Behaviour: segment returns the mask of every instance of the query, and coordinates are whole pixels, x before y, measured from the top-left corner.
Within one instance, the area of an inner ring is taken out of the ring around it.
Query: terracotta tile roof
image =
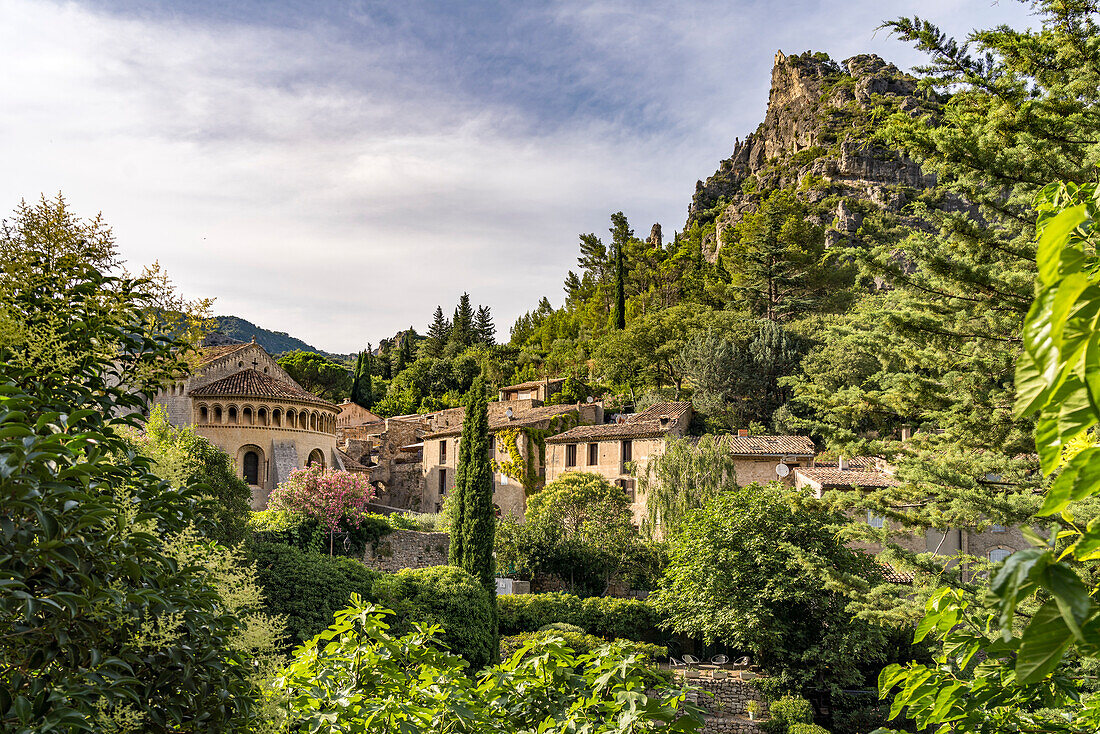
[[[294,384],[277,379],[251,368],[247,368],[190,391],[191,397],[241,397],[286,399],[322,405],[335,409],[335,405],[306,391]]]
[[[673,424],[663,424],[658,420],[645,420],[643,421],[629,421],[617,424],[590,425],[578,426],[570,430],[547,439],[548,442],[557,443],[659,437],[666,436]]]
[[[813,467],[796,467],[794,471],[806,478],[819,484],[823,487],[892,487],[900,484],[894,477],[869,467],[853,467],[843,470],[835,466],[815,466]]]
[[[242,343],[203,347],[199,349],[200,361],[200,365],[204,365],[209,364],[221,358],[232,354],[253,344],[252,342],[240,342]]]
[[[528,427],[549,419],[575,412],[577,408],[572,403],[563,405],[543,406],[520,410],[515,410],[512,420],[504,414],[489,415],[489,431],[493,432],[509,428]],[[456,424],[439,431],[426,435],[424,439],[430,439],[461,434],[462,424],[460,419]]]
[[[563,383],[567,378],[550,378],[547,380],[535,380],[513,385],[505,386],[500,388],[501,391],[511,391],[541,386],[548,382],[552,385]]]
[[[900,584],[912,584],[916,578],[913,572],[897,570],[889,564],[884,562],[880,562],[885,580],[889,583]]]
[[[742,436],[729,434],[720,437],[719,443],[731,453],[739,455],[758,455],[779,456],[784,455],[813,456],[816,450],[813,441],[808,436],[780,435]]]
[[[673,420],[678,420],[691,409],[691,402],[677,402],[667,401],[655,404],[644,411],[627,416],[627,421],[631,422],[652,420],[656,420],[663,416],[668,416]]]

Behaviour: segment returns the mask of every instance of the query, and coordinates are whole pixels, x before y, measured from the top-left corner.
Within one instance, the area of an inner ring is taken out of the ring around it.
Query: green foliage
[[[769,713],[771,720],[783,727],[785,731],[790,731],[792,727],[802,725],[811,725],[813,721],[813,708],[809,701],[801,697],[788,695],[771,702],[769,706]]]
[[[361,561],[314,551],[304,551],[291,546],[273,542],[253,541],[248,546],[249,557],[255,564],[269,611],[286,619],[286,627],[292,641],[301,642],[308,640],[330,624],[334,614],[347,606],[353,592],[370,597],[374,582],[381,574],[367,568]]]
[[[660,533],[674,535],[686,519],[724,489],[732,489],[737,487],[736,463],[718,436],[706,435],[696,441],[688,438],[666,439],[664,451],[649,461],[644,472],[639,475],[639,484],[646,497],[647,517],[644,529],[652,536]]]
[[[180,345],[149,326],[159,320],[143,312],[157,297],[149,281],[112,277],[97,270],[111,265],[109,229],[102,252],[92,252],[93,241],[81,242],[84,232],[96,232],[73,217],[59,200],[35,209],[23,207],[0,239],[0,493],[4,507],[0,533],[0,728],[6,732],[83,731],[240,730],[256,719],[253,708],[258,692],[250,679],[251,658],[235,640],[242,620],[225,607],[211,576],[202,566],[178,565],[163,541],[194,527],[208,530],[197,486],[172,487],[152,473],[150,460],[135,453],[122,434],[125,427],[135,428],[157,387],[184,368],[174,354]]]
[[[738,490],[722,492],[691,517],[672,540],[672,557],[663,581],[650,599],[666,626],[679,633],[702,636],[706,643],[719,642],[748,651],[779,687],[795,691],[810,686],[838,689],[864,683],[859,664],[885,660],[885,636],[879,628],[851,617],[844,596],[828,589],[829,574],[872,582],[879,574],[870,556],[841,544],[826,525],[842,519],[799,507],[800,492],[775,484],[764,487],[755,484]]]
[[[788,734],[831,734],[828,730],[818,725],[811,723],[800,723],[802,722],[790,725],[787,730]]]
[[[562,632],[568,632],[580,635],[586,634],[582,627],[566,623],[556,622],[541,626],[538,631],[541,632],[550,630],[554,630]]]
[[[659,619],[653,608],[643,600],[608,597],[589,597],[584,599],[564,593],[512,595],[498,597],[501,634],[511,635],[537,631],[550,624],[561,623],[573,625],[591,634],[607,639],[623,639],[653,641],[663,637],[658,630]]]
[[[438,639],[447,649],[468,661],[474,670],[479,670],[491,662],[497,641],[494,637],[492,598],[477,579],[461,569],[449,566],[440,566],[420,569],[408,569],[378,577],[373,586],[370,598],[377,604],[393,610],[396,614],[391,623],[391,633],[401,635],[414,632],[416,625],[439,625],[442,629]]]
[[[352,372],[343,364],[314,352],[296,350],[282,355],[278,360],[278,364],[300,385],[306,390],[326,399],[337,402],[349,396],[353,378]]]
[[[287,511],[270,508],[266,510],[251,513],[248,523],[253,539],[263,542],[279,543],[292,546],[303,551],[329,552],[329,532],[318,519]],[[358,525],[354,526],[342,520],[336,530],[339,540],[333,544],[334,554],[361,559],[367,547],[376,545],[379,540],[398,528],[398,524],[386,516],[368,513],[360,516]],[[421,529],[414,522],[412,529]]]
[[[210,498],[214,515],[208,531],[208,539],[234,547],[246,538],[251,503],[251,489],[236,473],[230,457],[203,437],[197,435],[191,426],[175,427],[169,423],[167,413],[162,406],[154,406],[142,432],[133,431],[126,434],[134,448],[154,461],[153,471],[177,489],[189,486],[199,487],[205,497]]]
[[[630,503],[625,493],[599,475],[569,471],[529,498],[523,524],[507,518],[500,523],[497,560],[501,567],[527,577],[542,573],[556,574],[570,581],[571,587],[587,594],[602,594],[611,578],[632,572],[631,561],[642,558],[633,551],[640,544],[631,521]]]
[[[592,635],[585,634],[577,628],[561,629],[572,625],[562,625],[557,628],[553,628],[536,632],[527,632],[501,638],[501,659],[508,660],[517,652],[525,647],[537,647],[541,643],[560,637],[565,646],[577,654],[588,654],[605,645],[608,641]],[[617,639],[612,641],[619,645],[625,654],[637,656],[638,661],[646,665],[655,667],[655,661],[667,656],[667,649],[658,645]]]
[[[1083,698],[1065,659],[1070,650],[1086,661],[1100,659],[1100,608],[1095,603],[1095,561],[1100,555],[1100,519],[1078,524],[1074,512],[1100,493],[1095,427],[1100,424],[1097,386],[1100,382],[1100,278],[1097,267],[1098,186],[1063,185],[1046,187],[1038,198],[1038,291],[1023,327],[1024,351],[1017,363],[1017,414],[1040,412],[1034,436],[1044,474],[1059,474],[1048,489],[1039,515],[1058,518],[1045,537],[1029,529],[1027,536],[1035,546],[1010,555],[991,580],[991,600],[974,600],[952,588],[942,588],[930,597],[915,639],[934,634],[942,647],[933,666],[917,664],[886,666],[879,678],[880,693],[884,698],[896,687],[890,718],[905,710],[920,728],[948,723],[970,732],[991,727],[1041,729],[1054,726],[1074,732],[1100,728],[1100,697]],[[1023,605],[1039,604],[1022,615]]]
[[[553,640],[539,643],[473,678],[461,658],[442,651],[437,642],[438,628],[422,628],[401,638],[389,634],[382,614],[356,597],[352,607],[338,614],[335,625],[298,651],[295,659],[276,682],[277,691],[289,701],[292,730],[366,731],[369,724],[387,731],[480,732],[542,732],[552,734],[583,730],[596,734],[629,731],[693,732],[701,726],[700,709],[685,702],[685,690],[662,689],[647,697],[645,667],[614,644],[585,655],[576,655]]]

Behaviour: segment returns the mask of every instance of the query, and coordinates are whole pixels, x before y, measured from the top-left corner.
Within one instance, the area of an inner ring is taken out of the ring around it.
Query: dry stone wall
[[[701,677],[697,679],[690,679],[686,682],[700,691],[689,695],[689,700],[703,708],[706,712],[702,734],[764,734],[759,721],[749,720],[746,709],[749,701],[756,701],[766,709],[765,699],[758,689],[750,682],[735,678],[716,679],[707,677]]]
[[[407,568],[424,568],[434,566],[446,565],[448,561],[449,537],[448,533],[431,533],[408,530],[396,530],[379,540],[376,545],[367,547],[363,559],[364,565],[389,574]]]

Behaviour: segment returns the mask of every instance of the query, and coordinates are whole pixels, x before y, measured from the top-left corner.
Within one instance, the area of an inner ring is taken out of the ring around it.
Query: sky
[[[774,52],[826,51],[836,60],[874,52],[906,69],[921,62],[921,55],[877,27],[886,19],[920,14],[955,35],[996,25],[1037,26],[1028,5],[1012,0],[832,0],[653,2],[610,0],[545,2],[224,0],[207,2],[0,0],[0,212],[10,212],[22,200],[61,192],[82,216],[103,212],[130,270],[159,260],[184,296],[216,298],[214,310],[289,333],[327,351],[351,353],[411,325],[423,332],[438,303],[448,315],[463,292],[492,309],[500,337],[543,296],[560,305],[564,275],[576,265],[579,233],[607,235],[610,213],[623,211],[640,237],[659,221],[667,239],[683,226],[693,190],[764,117]]]

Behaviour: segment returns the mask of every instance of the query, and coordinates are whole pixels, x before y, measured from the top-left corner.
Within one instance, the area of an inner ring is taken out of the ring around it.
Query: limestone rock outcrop
[[[936,100],[928,98],[913,78],[874,54],[858,55],[838,65],[822,53],[788,56],[779,51],[775,56],[768,107],[764,121],[745,140],[736,140],[733,152],[706,181],[698,181],[688,212],[687,225],[715,223],[715,230],[705,241],[705,255],[714,262],[729,230],[757,207],[764,192],[783,187],[797,187],[797,195],[806,202],[824,204],[819,217],[828,229],[827,240],[831,245],[856,235],[868,206],[900,214],[914,192],[935,186],[934,177],[924,174],[916,162],[875,142],[872,135],[888,114],[900,112],[914,116],[935,112]]]

